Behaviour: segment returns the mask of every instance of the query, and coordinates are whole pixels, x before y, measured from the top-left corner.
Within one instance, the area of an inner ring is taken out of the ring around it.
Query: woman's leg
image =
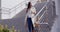
[[[29,32],[32,32],[31,26],[28,26],[28,28]]]
[[[32,32],[35,32],[35,30],[32,30]]]
[[[34,29],[33,24],[31,18],[29,18],[27,19],[28,23],[28,26],[29,32],[35,32]]]
[[[32,32],[31,26],[32,22],[31,24],[31,18],[29,18],[27,19],[28,23],[28,28],[29,32]]]
[[[33,25],[33,23],[31,27],[32,27],[32,32],[35,32]]]

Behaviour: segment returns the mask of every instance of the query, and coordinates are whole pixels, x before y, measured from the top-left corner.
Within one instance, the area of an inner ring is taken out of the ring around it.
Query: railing
[[[40,25],[40,24],[46,24],[49,25],[49,21],[52,18],[53,14],[52,14],[53,12],[52,12],[53,10],[52,9],[51,3],[49,2],[46,3],[42,8],[34,17],[38,17],[38,23],[36,23]],[[11,9],[6,10],[7,11],[6,14],[8,14],[11,17],[12,17],[11,14],[17,13],[16,11],[20,12],[19,9],[21,9],[21,7],[23,4],[15,8],[15,7]],[[4,14],[5,14],[5,11]],[[25,2],[24,2],[25,3]],[[25,4],[24,4],[25,5]],[[26,8],[26,7],[25,8]],[[24,8],[23,8],[24,9]],[[4,10],[4,9],[3,9]],[[22,10],[21,10],[22,11]],[[40,32],[40,31],[39,32]]]
[[[34,18],[39,17],[39,20],[41,20],[45,15],[47,11],[46,8],[47,10],[46,6],[47,8],[48,1],[42,8],[34,17]]]
[[[6,19],[10,19],[13,18],[17,14],[22,11],[23,9],[26,8],[26,5],[28,2],[31,1],[33,6],[37,3],[37,1],[39,1],[39,0],[26,0],[22,2],[10,9],[7,8],[3,9],[4,7],[2,8],[2,11],[4,11],[5,10],[5,12],[2,12],[2,19],[6,18]],[[8,13],[5,13],[6,11],[8,11]],[[8,15],[8,17],[4,17]],[[6,9],[8,9],[8,10],[6,10]],[[6,15],[4,16],[4,15]]]
[[[23,9],[27,7],[26,4],[30,1],[31,1],[32,5],[34,6],[39,0],[26,0],[22,2],[10,9],[6,8],[3,7],[2,10],[2,19],[11,19],[12,18],[17,14],[23,10]],[[4,12],[3,13],[3,11],[4,11]],[[6,18],[6,16],[7,16],[7,17]]]
[[[13,17],[18,13],[22,11],[26,6],[25,3],[26,5],[26,1],[24,1],[20,3],[14,7],[8,10],[6,9],[7,10],[3,9],[2,10],[2,17],[3,15],[2,19],[6,18],[9,19]],[[3,17],[6,16],[8,17]],[[3,13],[3,11],[4,11],[4,12]],[[6,13],[5,14],[5,12],[6,12]]]
[[[11,9],[3,7],[1,9],[1,14],[0,12],[1,16],[1,19],[5,19],[9,18],[10,15],[10,11],[9,10]]]
[[[14,16],[20,12],[25,8],[27,7],[26,4],[30,1],[31,1],[34,6],[37,1],[36,0],[26,0],[20,3],[14,7],[10,9],[6,8],[3,7],[2,10],[2,19],[10,19],[14,17]],[[7,16],[7,17],[6,18],[6,16]]]
[[[41,27],[40,26],[42,24],[51,25],[51,23],[50,23],[53,16],[54,16],[53,13],[54,13],[52,7],[53,9],[52,3],[51,2],[47,2],[42,8],[34,17],[37,18],[38,16],[38,21],[36,22],[39,26],[39,31],[40,32]]]
[[[11,19],[13,17],[24,9],[25,7],[26,9],[26,4],[31,0],[27,0],[22,2],[21,1],[20,5],[17,6],[19,7],[16,7],[10,10],[11,14]],[[31,3],[33,4],[34,6],[37,1],[33,0],[32,0],[33,1],[35,1]],[[15,12],[16,14],[14,15]],[[14,12],[12,12],[13,10]],[[20,9],[20,10],[19,11],[19,9]],[[13,16],[12,15],[13,13]]]
[[[39,17],[39,22],[42,21],[41,23],[41,24],[45,24],[43,23],[42,22],[46,20],[43,19],[45,19],[49,20],[50,17],[55,16],[53,15],[53,11],[52,7],[53,9],[52,3],[48,1],[47,3],[46,1],[46,3],[38,13],[33,17],[36,17],[34,18]],[[49,19],[47,19],[47,18],[48,18]],[[44,20],[41,20],[42,19]]]

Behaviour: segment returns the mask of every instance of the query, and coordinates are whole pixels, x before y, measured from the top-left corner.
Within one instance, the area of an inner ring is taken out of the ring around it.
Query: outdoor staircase
[[[17,30],[19,29],[21,32],[27,31],[25,30],[25,27],[24,27],[25,15],[27,14],[25,12],[26,11],[26,8],[21,11],[21,12],[14,16],[12,19],[2,19],[2,20],[0,20],[0,24],[3,24],[4,25],[7,24],[9,28],[13,26],[15,26],[15,28]],[[33,6],[36,8],[37,14],[47,2],[44,2],[44,3],[38,3]],[[48,19],[50,20],[48,22],[49,25],[48,25],[49,27],[52,25],[51,23],[54,21],[50,21],[53,15],[51,16],[51,12],[53,7],[51,8],[51,3],[47,6],[52,9],[48,9],[49,10],[48,13],[49,15],[48,15]],[[44,25],[42,26],[42,30],[41,31],[43,31],[43,29],[45,28],[46,29],[46,27],[45,27],[46,25]],[[44,26],[44,28],[43,27]],[[50,7],[49,6],[50,6]],[[40,15],[40,14],[39,15]],[[51,16],[51,17],[50,16]],[[42,25],[42,24],[41,24]],[[45,31],[45,30],[44,30]]]

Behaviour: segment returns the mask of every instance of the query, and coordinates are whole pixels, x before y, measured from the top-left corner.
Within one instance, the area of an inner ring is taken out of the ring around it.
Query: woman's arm
[[[32,12],[31,13],[36,15],[36,11],[35,7],[32,7],[31,10]]]
[[[31,13],[36,15],[36,12],[33,12]]]

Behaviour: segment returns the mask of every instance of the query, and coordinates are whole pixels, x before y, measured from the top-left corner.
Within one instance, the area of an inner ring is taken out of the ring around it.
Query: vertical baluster
[[[48,7],[46,5],[46,15],[45,13],[46,18],[45,20],[47,24],[48,22],[48,15],[47,10],[48,12]]]

